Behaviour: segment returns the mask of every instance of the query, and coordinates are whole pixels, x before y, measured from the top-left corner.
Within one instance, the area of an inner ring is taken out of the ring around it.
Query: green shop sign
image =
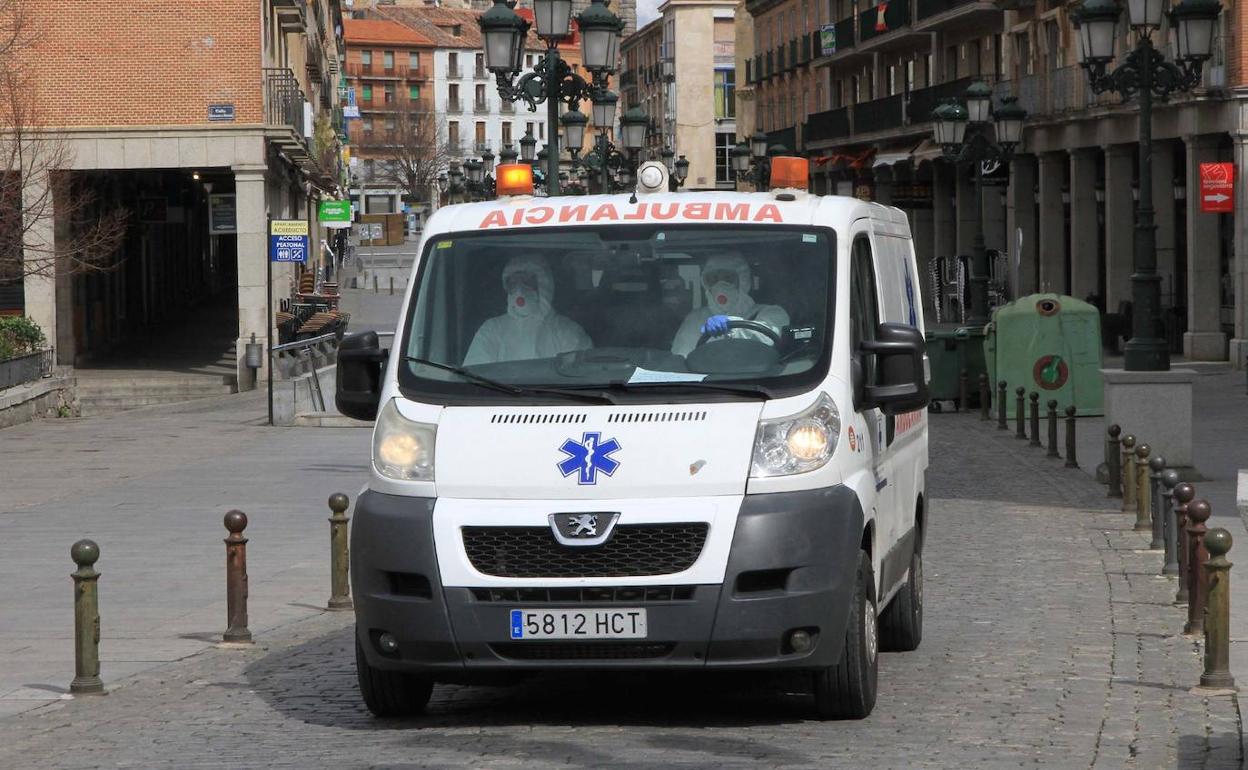
[[[348,227],[352,219],[352,209],[351,202],[347,200],[322,200],[319,204],[319,219],[322,226],[329,227]]]

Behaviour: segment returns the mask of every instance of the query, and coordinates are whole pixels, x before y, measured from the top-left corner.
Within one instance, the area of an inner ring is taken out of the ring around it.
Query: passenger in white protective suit
[[[691,310],[675,335],[672,347],[673,354],[685,356],[694,350],[703,332],[709,332],[717,336],[758,340],[771,343],[771,339],[758,332],[745,329],[726,329],[726,321],[734,319],[755,321],[765,324],[779,333],[789,324],[790,319],[786,311],[779,306],[757,304],[749,294],[752,284],[752,275],[747,261],[738,254],[728,253],[709,257],[703,266],[701,280],[708,305]]]
[[[486,320],[477,331],[464,359],[463,366],[489,363],[554,357],[558,354],[593,347],[590,338],[577,323],[556,313],[553,307],[554,285],[553,274],[544,258],[534,255],[520,255],[509,260],[502,272],[502,282],[507,294],[507,313]]]

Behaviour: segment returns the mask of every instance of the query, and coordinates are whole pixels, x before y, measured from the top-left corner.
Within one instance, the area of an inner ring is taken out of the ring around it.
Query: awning
[[[913,146],[905,149],[897,148],[878,151],[872,164],[873,169],[908,161],[917,164],[923,161],[941,157],[942,153],[941,147],[930,139],[926,137]]]
[[[872,168],[878,168],[884,166],[890,166],[897,163],[909,161],[912,155],[908,152],[883,152],[877,153],[872,164]]]
[[[925,138],[914,150],[912,154],[916,165],[925,161],[934,161],[944,157],[944,152],[941,146],[930,138]]]

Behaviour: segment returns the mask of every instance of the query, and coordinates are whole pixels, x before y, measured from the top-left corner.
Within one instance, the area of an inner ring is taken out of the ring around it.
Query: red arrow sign
[[[1208,213],[1232,213],[1234,209],[1233,189],[1234,171],[1233,163],[1223,162],[1219,163],[1200,163],[1201,186],[1200,191],[1201,211]]]

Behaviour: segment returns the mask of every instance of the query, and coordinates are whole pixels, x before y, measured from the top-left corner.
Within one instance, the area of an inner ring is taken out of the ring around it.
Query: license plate
[[[510,611],[510,638],[514,640],[543,639],[638,639],[647,637],[647,625],[646,608],[621,608],[614,609],[559,610],[549,609],[514,609]]]

